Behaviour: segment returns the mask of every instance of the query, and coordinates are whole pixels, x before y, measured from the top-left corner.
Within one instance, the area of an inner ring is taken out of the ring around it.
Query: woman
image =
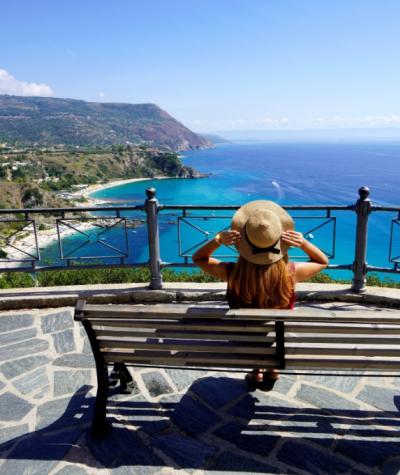
[[[217,278],[227,282],[227,298],[230,308],[270,308],[293,309],[295,300],[295,284],[308,279],[328,266],[328,259],[322,251],[305,239],[301,233],[294,230],[294,222],[288,213],[273,201],[257,200],[242,206],[233,216],[231,230],[219,232],[213,239],[197,250],[192,259],[201,269]],[[278,377],[278,372],[275,368],[267,372],[256,369],[245,377],[250,386],[270,391]],[[238,262],[223,262],[211,256],[220,245],[234,245],[239,253]],[[310,257],[310,262],[289,262],[287,253],[290,247],[299,247]]]

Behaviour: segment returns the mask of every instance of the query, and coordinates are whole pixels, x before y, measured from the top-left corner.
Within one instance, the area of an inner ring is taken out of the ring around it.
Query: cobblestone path
[[[132,370],[135,386],[132,395],[118,394],[118,388],[112,389],[107,412],[113,423],[112,434],[101,443],[92,441],[88,432],[94,400],[95,375],[93,358],[82,328],[72,320],[73,308],[0,312],[0,475],[38,474],[64,475],[107,474],[210,474],[279,473],[302,474],[397,474],[400,469],[400,378],[396,377],[312,376],[282,376],[272,392],[248,392],[241,373],[144,369]],[[350,304],[337,304],[344,308],[361,308]]]

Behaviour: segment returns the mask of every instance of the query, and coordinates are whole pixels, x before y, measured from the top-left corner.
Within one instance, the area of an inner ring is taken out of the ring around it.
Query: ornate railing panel
[[[190,259],[195,250],[222,230],[229,228],[232,216],[239,206],[163,205],[158,203],[155,189],[151,188],[146,191],[147,198],[143,206],[116,206],[0,210],[0,271],[13,271],[26,272],[75,268],[126,267],[149,266],[151,274],[150,288],[158,288],[162,286],[161,268],[166,267],[190,267],[194,265]],[[345,269],[353,271],[353,291],[361,291],[364,287],[367,273],[373,271],[393,273],[400,273],[400,207],[373,206],[370,201],[368,187],[359,189],[360,198],[355,205],[343,206],[283,206],[296,220],[296,228],[325,252],[331,259],[335,258],[336,252],[338,212],[356,214],[355,255],[353,263],[330,264],[328,269]],[[391,268],[368,265],[366,261],[368,220],[370,213],[397,213],[391,221],[388,258]],[[159,223],[165,230],[169,226],[176,226],[178,261],[165,262],[160,254]],[[136,233],[129,228],[140,226],[141,239],[146,238],[148,243],[149,257],[134,260],[132,250],[136,250]],[[57,244],[58,251],[50,263],[43,262],[41,248],[47,246],[50,239]],[[217,255],[223,259],[233,259],[237,257],[236,250],[232,246],[227,253],[225,248]],[[304,258],[294,252],[290,258],[297,259]]]
[[[217,233],[223,230],[229,229],[232,216],[190,216],[185,213],[185,216],[179,216],[177,222],[178,255],[184,258],[186,264],[196,249],[211,239],[214,238]],[[202,237],[203,239],[194,243],[190,243],[188,248],[184,248],[184,229],[185,227],[190,230],[191,234],[196,233]],[[238,254],[235,248],[231,247],[228,247],[232,252],[228,254],[219,254],[218,257],[223,258],[236,258]],[[204,229],[206,224],[213,224],[212,226],[208,226],[208,229]],[[217,224],[218,230],[214,229]],[[221,223],[218,227],[217,223]]]
[[[38,242],[37,229],[35,220],[31,219],[19,219],[7,218],[0,221],[0,249],[2,252],[0,255],[0,266],[8,270],[12,270],[17,267],[23,267],[31,270],[40,259],[40,254]],[[22,264],[22,265],[16,266],[13,264]]]
[[[126,218],[115,218],[103,217],[101,218],[84,218],[80,220],[74,219],[57,219],[56,222],[60,255],[61,259],[73,261],[96,259],[100,259],[119,258],[123,264],[125,258],[129,257],[129,253],[127,227]],[[110,244],[109,239],[110,231],[119,229],[122,228],[121,234],[123,238],[121,247]],[[66,230],[74,232],[75,241],[72,246],[65,242],[64,236]],[[100,248],[100,253],[94,250],[95,247]]]
[[[392,219],[390,235],[389,252],[389,262],[394,263],[394,270],[397,271],[399,270],[400,256],[398,246],[395,246],[395,244],[400,242],[400,213],[396,219]]]
[[[217,233],[229,228],[232,216],[219,216],[211,215],[191,216],[186,212],[183,216],[179,216],[177,220],[177,230],[178,252],[179,257],[184,258],[184,262],[188,264],[188,260],[196,249],[214,237]],[[329,228],[328,234],[329,240],[326,247],[326,236],[324,236],[325,245],[317,244],[329,258],[334,258],[335,254],[336,234],[336,217],[331,215],[329,209],[325,216],[296,216],[296,229],[302,232],[307,239],[316,242],[318,239],[318,233]],[[185,228],[191,232],[191,238],[194,234],[199,235],[199,240],[194,243],[190,239],[189,247],[185,247]],[[219,254],[218,257],[232,259],[237,257],[238,253],[234,247],[228,247],[232,252],[228,254]],[[302,259],[307,258],[303,255],[290,255],[295,259]]]
[[[132,266],[134,245],[132,241],[133,228],[144,225],[146,221],[144,206],[128,206],[124,207],[105,207],[9,210],[0,210],[0,271],[16,271],[20,272],[80,268],[119,267]],[[44,260],[40,249],[51,245],[53,249],[52,255]],[[143,266],[149,263],[145,262],[135,262],[135,266]],[[16,218],[21,214],[25,215],[25,219]]]
[[[177,256],[183,259],[183,262],[161,262],[162,267],[194,266],[190,259],[197,249],[215,236],[219,232],[229,228],[233,214],[240,206],[168,205],[160,205],[160,211],[168,213],[174,212],[174,220],[168,219],[169,224],[177,224]],[[296,223],[296,228],[304,234],[306,238],[316,243],[330,259],[335,257],[336,235],[336,223],[337,217],[331,214],[335,211],[352,211],[352,207],[346,206],[284,206],[284,208],[291,212]],[[223,247],[224,251],[229,248],[230,252],[217,251],[216,256],[220,258],[234,260],[239,255],[234,247]],[[350,269],[352,263],[337,265],[331,265],[331,268]],[[291,258],[297,260],[305,259],[305,255],[290,253]],[[299,215],[294,215],[293,212],[303,212]]]

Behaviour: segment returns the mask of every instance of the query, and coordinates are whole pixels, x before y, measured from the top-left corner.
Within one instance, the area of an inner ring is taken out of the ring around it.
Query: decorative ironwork
[[[204,244],[215,236],[217,233],[230,228],[229,224],[226,226],[217,230],[207,230],[202,227],[195,225],[191,220],[204,222],[215,223],[217,219],[221,220],[232,219],[232,216],[187,216],[185,212],[185,216],[179,216],[177,221],[178,225],[177,229],[178,235],[178,251],[179,257],[183,257],[186,261],[192,256],[191,251]],[[204,236],[203,240],[190,245],[190,247],[184,250],[182,248],[182,225],[186,225]],[[234,247],[228,246],[235,254],[227,254],[219,255],[220,258],[236,258],[238,253]]]
[[[31,270],[40,259],[40,254],[35,220],[31,219],[2,219],[0,222],[0,226],[4,228],[6,227],[12,232],[9,234],[0,236],[0,249],[2,249],[2,254],[0,254],[0,262],[5,264],[22,263],[30,263],[30,267],[23,267]],[[15,244],[21,236],[21,234],[26,232],[31,235],[33,239],[31,244],[25,243],[25,247],[21,248],[22,244]],[[15,269],[11,266],[6,265],[5,269],[9,270],[13,270]],[[5,249],[14,251],[10,258],[10,252],[3,251]]]
[[[336,217],[332,216],[331,217],[329,213],[326,217],[318,216],[296,216],[296,224],[300,220],[325,220],[319,223],[312,227],[302,231],[305,238],[311,241],[315,239],[314,233],[322,228],[327,227],[330,225],[332,226],[332,237],[330,245],[327,249],[318,244],[318,246],[328,257],[332,259],[335,257],[336,239]],[[304,259],[308,256],[301,255],[291,255],[292,258],[299,259]],[[295,228],[301,230],[301,226],[298,226]]]
[[[399,229],[399,233],[400,231],[400,212],[398,216],[398,217],[394,219],[392,219],[391,224],[390,238],[389,251],[389,262],[393,263],[394,265],[394,270],[396,271],[400,271],[399,265],[400,263],[400,255],[396,255],[398,251],[394,251],[394,247],[395,229]]]
[[[229,229],[232,216],[189,216],[186,212],[183,216],[179,216],[177,229],[178,235],[178,251],[179,257],[183,257],[186,262],[192,256],[191,252],[211,239],[220,231]],[[325,216],[296,216],[296,223],[300,220],[315,220],[323,221],[302,232],[306,238],[312,240],[315,238],[314,233],[324,227],[332,225],[332,237],[330,245],[327,250],[321,248],[326,255],[330,258],[334,258],[336,241],[336,217],[330,216],[330,212]],[[190,244],[188,248],[183,249],[182,229],[182,225],[186,225],[196,232],[201,234],[204,238],[200,241]],[[222,228],[221,226],[216,232],[212,225],[207,227],[209,228],[204,230],[205,226],[196,225],[195,222],[201,223],[203,222],[210,223],[214,223],[218,220],[226,220],[229,219],[229,224]],[[234,252],[231,254],[221,254],[217,257],[224,258],[232,258],[236,259],[238,254],[236,250],[233,246],[227,246]],[[296,259],[303,259],[307,257],[302,255],[290,256]]]
[[[25,272],[77,268],[75,261],[80,261],[79,268],[122,267],[149,267],[151,271],[150,287],[158,288],[162,287],[161,268],[166,267],[189,267],[194,265],[188,260],[195,248],[205,243],[219,231],[230,228],[231,215],[240,207],[235,205],[164,205],[159,203],[154,190],[149,190],[146,203],[142,205],[58,208],[0,209],[0,271],[20,271]],[[312,240],[325,239],[317,245],[331,258],[335,258],[336,236],[336,217],[331,216],[332,212],[356,212],[356,251],[353,263],[329,264],[328,269],[344,269],[352,271],[359,285],[351,287],[355,291],[361,291],[365,285],[365,277],[368,272],[382,272],[396,274],[400,272],[400,250],[395,250],[400,222],[400,207],[376,206],[369,201],[367,188],[363,187],[359,191],[360,198],[355,205],[297,205],[283,206],[292,214],[297,212],[305,215],[294,216],[297,222],[296,229],[302,230],[306,237]],[[396,213],[397,217],[392,220],[390,233],[389,262],[395,266],[380,267],[368,265],[365,258],[367,239],[368,216],[371,213],[384,212]],[[129,220],[120,215],[131,216],[133,211],[137,223],[146,221],[136,219],[136,212],[146,213],[149,249],[149,260],[145,262],[128,262],[129,251],[127,227]],[[160,253],[159,238],[159,224],[172,224],[171,220],[164,222],[160,215],[160,211],[172,212],[174,216],[179,215],[177,221],[179,256],[185,262],[164,262]],[[35,220],[30,218],[38,214],[49,219],[54,226],[54,233],[58,240],[59,254],[49,263],[41,260],[38,242],[41,238],[41,233],[37,232]],[[33,237],[28,248],[20,244],[20,233],[30,231]],[[113,237],[113,230],[123,227],[124,239]],[[183,247],[183,230],[191,233],[188,245]],[[220,255],[224,258],[236,258],[236,250],[231,246],[232,254]],[[72,240],[67,239],[63,229],[75,233]],[[194,233],[199,233],[201,238],[196,244],[192,243]],[[93,254],[89,252],[94,246],[103,251]],[[216,229],[218,220],[229,220]],[[6,255],[15,250],[17,256]],[[82,221],[87,223],[82,227],[77,224]],[[331,240],[325,233],[331,230]],[[13,268],[12,263],[22,265]],[[82,218],[75,218],[78,213]],[[301,256],[290,256],[296,258]]]
[[[125,258],[129,257],[129,252],[127,230],[126,218],[103,217],[99,218],[63,219],[57,219],[56,222],[60,255],[61,260],[74,261],[96,259],[100,259],[120,258],[122,263]],[[120,226],[123,226],[124,235],[123,248],[120,248],[107,242],[110,231]],[[64,226],[74,233],[74,245],[69,249],[65,242],[65,233],[61,228]],[[108,253],[90,255],[91,248],[95,246],[103,251],[107,249]],[[83,242],[76,243],[80,238]],[[80,254],[84,251],[84,255]],[[85,253],[89,250],[89,254]],[[81,226],[84,222],[84,227]]]

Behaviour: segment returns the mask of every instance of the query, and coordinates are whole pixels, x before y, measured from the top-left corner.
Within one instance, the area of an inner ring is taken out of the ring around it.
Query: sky
[[[0,4],[0,94],[53,96],[105,102],[155,103],[193,130],[201,132],[252,130],[281,130],[400,127],[400,0],[190,0],[2,0]]]

